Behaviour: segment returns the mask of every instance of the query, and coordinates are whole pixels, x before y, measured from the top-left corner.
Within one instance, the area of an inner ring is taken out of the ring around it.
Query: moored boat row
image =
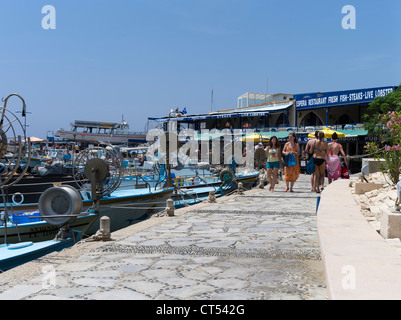
[[[176,207],[198,203],[206,199],[210,191],[214,191],[216,197],[224,196],[237,188],[239,181],[246,188],[255,185],[260,172],[236,173],[234,169],[213,173],[207,165],[199,163],[192,163],[186,167],[182,166],[175,171],[168,166],[162,170],[157,164],[145,160],[146,151],[141,157],[123,156],[120,148],[114,145],[102,143],[104,147],[94,147],[90,146],[82,151],[67,147],[65,152],[54,151],[51,156],[36,157],[33,165],[29,160],[33,158],[30,154],[26,161],[10,164],[16,174],[9,184],[2,187],[3,202],[0,206],[2,213],[0,221],[0,243],[4,243],[0,249],[0,270],[4,270],[49,252],[67,247],[86,237],[98,233],[100,219],[105,216],[110,217],[110,233],[148,218],[166,208],[166,200],[172,198]],[[122,134],[127,128],[120,127]],[[17,172],[18,167],[26,168]],[[41,154],[51,154],[45,150]],[[23,153],[21,147],[18,152]]]

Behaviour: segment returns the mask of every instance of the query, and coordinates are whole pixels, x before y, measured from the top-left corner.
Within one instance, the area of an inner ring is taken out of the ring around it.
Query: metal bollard
[[[172,199],[168,199],[166,202],[167,207],[166,208],[166,209],[168,216],[174,216],[174,201]]]
[[[107,241],[111,239],[110,226],[110,218],[107,216],[102,216],[100,219],[100,229],[96,232],[97,233],[90,238],[94,241]]]
[[[243,184],[244,183],[240,182],[238,184],[238,194],[242,195],[243,193],[244,195],[244,191]]]
[[[104,234],[110,234],[110,218],[107,216],[102,216],[100,219],[100,231]]]
[[[215,191],[214,190],[210,190],[212,191],[209,191],[209,195],[208,200],[209,203],[216,203]]]

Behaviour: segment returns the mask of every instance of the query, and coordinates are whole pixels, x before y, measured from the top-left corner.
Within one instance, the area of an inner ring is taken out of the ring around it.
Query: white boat
[[[66,140],[93,142],[106,142],[111,144],[146,143],[146,132],[131,132],[128,123],[124,121],[120,123],[85,121],[75,120],[75,122],[71,124],[71,129],[69,130],[60,129],[56,132],[55,136],[59,137]]]

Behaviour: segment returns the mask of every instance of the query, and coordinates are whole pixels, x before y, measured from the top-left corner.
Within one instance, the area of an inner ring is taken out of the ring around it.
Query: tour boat
[[[55,136],[68,140],[90,142],[106,142],[112,144],[123,144],[142,143],[146,142],[146,132],[131,132],[128,123],[124,121],[120,123],[105,122],[85,121],[75,120],[75,122],[71,124],[71,129],[69,130],[60,129],[56,132]]]

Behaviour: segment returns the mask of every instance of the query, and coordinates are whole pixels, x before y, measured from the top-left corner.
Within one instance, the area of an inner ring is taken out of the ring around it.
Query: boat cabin
[[[129,132],[129,127],[128,123],[124,121],[120,123],[97,122],[93,121],[81,121],[77,120],[71,124],[71,131],[75,133],[83,134],[106,134],[104,135],[113,134],[125,134]]]

